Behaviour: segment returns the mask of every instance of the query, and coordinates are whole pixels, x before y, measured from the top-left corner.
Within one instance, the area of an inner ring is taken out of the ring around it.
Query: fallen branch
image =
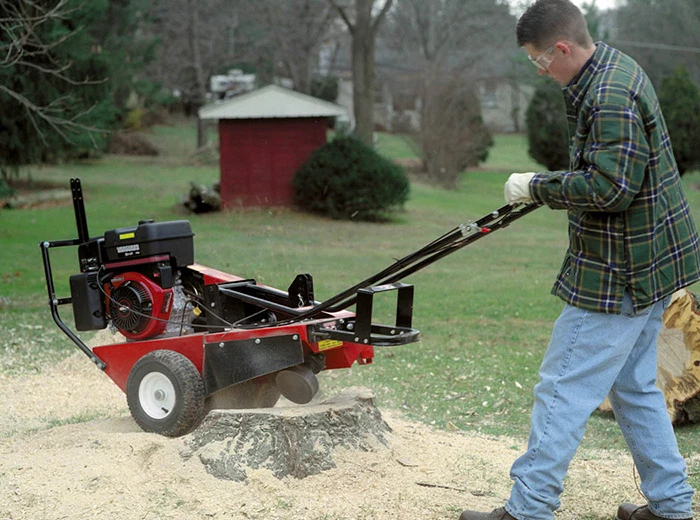
[[[466,489],[448,485],[429,483],[427,482],[417,481],[416,484],[423,487],[438,488],[453,490],[463,492],[467,492],[468,490]]]

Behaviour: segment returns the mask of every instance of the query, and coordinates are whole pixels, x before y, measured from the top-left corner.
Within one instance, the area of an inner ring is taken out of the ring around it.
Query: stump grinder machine
[[[125,394],[133,418],[143,430],[175,437],[194,430],[209,410],[217,408],[261,408],[274,406],[281,395],[298,404],[308,403],[318,391],[318,372],[372,363],[375,347],[402,345],[419,341],[420,332],[412,327],[413,287],[400,280],[535,209],[536,205],[504,206],[476,221],[464,223],[420,249],[392,263],[389,267],[323,302],[315,301],[312,276],[299,273],[285,291],[194,263],[193,234],[189,220],[161,222],[142,220],[135,226],[110,230],[97,238],[89,235],[80,179],[70,179],[78,238],[40,242],[51,313],[56,324]],[[69,277],[70,297],[57,297],[50,260],[51,248],[76,246],[80,272]],[[372,323],[374,295],[390,291],[396,292],[396,311],[394,324]],[[89,348],[74,331],[94,331],[110,327],[126,338],[122,342]],[[61,305],[71,305],[75,323],[72,329],[61,319],[58,310]]]

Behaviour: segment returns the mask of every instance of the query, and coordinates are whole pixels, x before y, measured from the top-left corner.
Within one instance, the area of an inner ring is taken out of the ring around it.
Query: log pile
[[[663,392],[666,400],[667,409],[674,425],[692,422],[700,422],[700,297],[684,289],[675,293],[663,316],[663,327],[658,338],[658,362],[657,385]],[[603,412],[612,411],[608,399],[599,408]]]
[[[190,211],[196,214],[220,210],[221,206],[220,193],[220,188],[219,183],[215,183],[212,187],[199,183],[191,182],[189,191],[186,196],[181,198],[181,204]]]

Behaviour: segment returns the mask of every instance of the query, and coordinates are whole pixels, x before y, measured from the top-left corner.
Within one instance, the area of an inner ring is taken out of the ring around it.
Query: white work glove
[[[532,202],[529,185],[532,178],[535,174],[534,172],[528,172],[526,173],[515,173],[511,174],[504,186],[504,195],[506,203],[510,204],[525,203]]]

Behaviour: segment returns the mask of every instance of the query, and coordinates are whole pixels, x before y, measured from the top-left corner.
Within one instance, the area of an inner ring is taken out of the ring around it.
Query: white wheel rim
[[[146,414],[154,419],[162,419],[168,416],[174,408],[176,401],[176,395],[174,386],[168,377],[159,372],[151,372],[144,377],[140,383],[139,388],[139,400],[141,407]]]

